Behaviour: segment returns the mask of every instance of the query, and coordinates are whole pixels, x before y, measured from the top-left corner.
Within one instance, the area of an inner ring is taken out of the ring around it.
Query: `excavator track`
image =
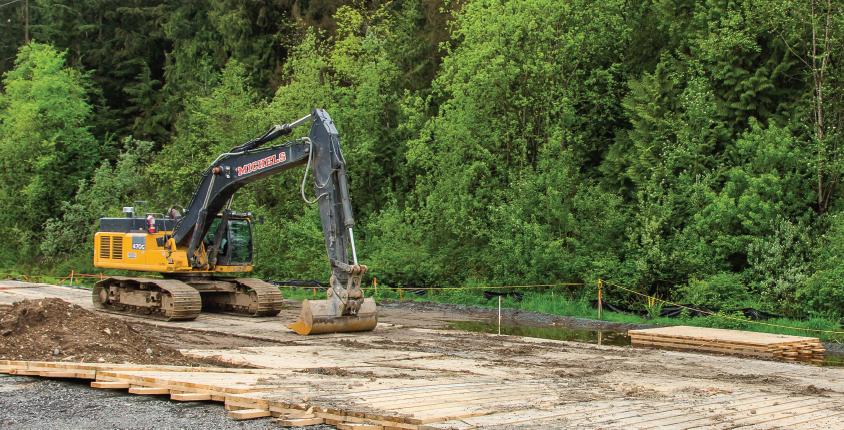
[[[251,278],[232,278],[223,280],[228,283],[234,284],[234,292],[208,292],[202,291],[203,309],[214,312],[222,312],[237,315],[244,315],[253,317],[274,316],[278,315],[283,306],[283,296],[277,287],[262,280]]]
[[[157,279],[122,277],[115,276],[104,279],[96,283],[92,292],[92,300],[95,308],[108,312],[170,321],[183,320],[194,320],[202,310],[202,301],[198,291],[186,283],[172,279]]]

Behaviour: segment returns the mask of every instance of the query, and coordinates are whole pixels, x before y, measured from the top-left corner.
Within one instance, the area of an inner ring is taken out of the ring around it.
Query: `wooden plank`
[[[300,427],[316,425],[320,425],[324,423],[324,418],[319,418],[314,417],[312,418],[290,418],[276,419],[275,422],[282,426],[287,427]]]
[[[105,389],[127,389],[131,386],[129,383],[117,381],[92,381],[90,385],[92,388]]]
[[[374,407],[385,409],[396,409],[409,406],[416,407],[430,405],[447,404],[467,400],[490,399],[494,399],[511,397],[514,394],[521,395],[527,398],[547,393],[547,387],[542,387],[535,390],[524,389],[518,386],[515,387],[504,385],[495,389],[489,389],[481,391],[468,391],[457,393],[444,395],[437,393],[421,394],[413,398],[400,399],[396,401],[388,400],[371,401],[367,397],[362,397],[358,403],[365,406]]]
[[[170,390],[166,388],[156,387],[132,386],[127,391],[132,394],[143,395],[163,395],[170,394]]]
[[[172,393],[170,399],[176,401],[208,401],[212,400],[211,398],[211,394],[205,393]]]
[[[657,336],[636,336],[631,338],[631,343],[661,342],[681,344],[682,345],[709,345],[721,348],[728,348],[740,350],[757,351],[769,353],[775,353],[785,351],[792,351],[801,348],[800,346],[780,345],[775,346],[761,345],[750,345],[738,343],[715,341],[703,339],[681,338],[676,338]]]
[[[741,344],[733,344],[696,339],[683,339],[653,336],[637,336],[631,338],[632,345],[639,347],[652,347],[685,351],[702,351],[772,359],[799,359],[803,360],[822,359],[822,354],[815,355],[813,351],[799,346],[779,345],[774,347],[762,346],[754,347]]]
[[[24,376],[40,376],[40,372],[38,371],[22,370],[16,369],[14,369],[9,372],[9,374]]]
[[[382,430],[385,428],[380,425],[364,423],[340,423],[335,427],[339,430]]]
[[[844,411],[823,410],[823,411],[810,414],[796,416],[789,418],[777,421],[776,425],[782,428],[793,430],[800,430],[804,429],[808,430],[842,428],[842,415],[844,415]],[[770,428],[770,425],[762,425],[750,427],[750,429],[757,429]]]
[[[86,379],[95,379],[96,375],[96,371],[42,371],[38,372],[38,376],[44,377],[55,378],[63,378]]]
[[[386,428],[409,430],[417,430],[419,425],[407,423],[400,420],[380,419],[370,417],[362,418],[362,417],[339,414],[334,414],[316,411],[315,416],[326,419],[326,423],[333,422],[341,423],[356,422],[368,422],[380,425]]]
[[[801,404],[806,401],[806,398],[791,399],[787,397],[778,397],[757,402],[745,402],[740,404],[724,403],[721,411],[714,413],[698,407],[693,407],[689,409],[700,413],[696,415],[690,414],[688,410],[678,410],[674,415],[660,417],[656,420],[649,419],[623,422],[625,426],[634,426],[641,429],[655,429],[668,427],[683,428],[710,428],[725,422],[729,428],[737,425],[733,423],[737,416],[765,415],[767,409],[786,408],[796,403]]]
[[[279,413],[282,417],[291,419],[298,418],[316,418],[313,411],[313,407],[306,410],[285,408],[278,408],[273,405],[270,405],[270,411],[275,413]]]
[[[734,330],[686,326],[672,326],[647,329],[629,330],[628,334],[632,336],[641,335],[653,335],[671,337],[705,339],[716,341],[724,341],[734,343],[742,343],[750,345],[766,345],[790,343],[803,342],[814,342],[819,340],[814,337],[795,336]]]
[[[236,410],[230,411],[228,413],[229,418],[236,420],[246,420],[266,417],[270,417],[272,413],[268,410],[262,409],[244,409],[240,410]]]
[[[671,349],[681,351],[702,351],[738,355],[765,358],[775,358],[774,354],[758,351],[734,349],[732,348],[722,348],[710,345],[692,344],[679,344],[668,342],[651,341],[649,342],[633,342],[632,345],[636,347],[651,347],[665,349]]]
[[[779,349],[788,349],[792,346],[784,345],[756,345],[700,338],[682,337],[674,337],[654,335],[639,335],[635,336],[631,336],[631,342],[640,342],[655,341],[676,343],[680,344],[701,345],[713,345],[721,347],[725,347],[758,351],[774,352]]]
[[[448,384],[436,384],[416,385],[408,387],[389,388],[373,390],[367,390],[350,393],[342,393],[332,396],[339,399],[348,398],[354,399],[364,397],[369,399],[382,398],[394,398],[403,395],[415,395],[419,392],[431,392],[440,389],[462,389],[474,387],[489,386],[495,386],[499,384],[499,380],[492,382],[468,382]]]
[[[520,391],[502,391],[488,394],[481,393],[474,395],[458,398],[442,400],[434,399],[418,402],[420,403],[403,403],[396,405],[385,405],[380,408],[405,413],[413,413],[446,408],[449,409],[457,405],[494,408],[506,401],[519,401],[532,404],[539,403],[540,398],[535,393]]]
[[[258,381],[274,374],[266,372],[256,374],[215,372],[179,372],[175,371],[161,372],[129,371],[103,371],[98,373],[98,378],[105,380],[116,380],[125,381],[135,385],[160,386],[184,392],[208,392],[215,395],[226,394],[243,394],[257,392],[279,390],[284,387],[269,385],[263,385]]]
[[[641,406],[631,409],[636,412],[625,417],[618,415],[615,407],[607,413],[596,416],[590,410],[582,411],[579,417],[569,416],[569,420],[574,423],[585,422],[592,424],[608,423],[617,428],[642,428],[646,425],[660,428],[666,419],[674,421],[679,417],[686,420],[693,420],[702,418],[698,413],[705,415],[709,413],[703,411],[711,411],[726,407],[735,408],[742,406],[756,404],[761,401],[765,402],[786,399],[786,395],[781,395],[760,397],[759,393],[745,393],[738,396],[718,396],[713,399],[707,399],[702,402],[680,407],[672,402],[664,403],[656,407],[652,404],[643,407]],[[628,412],[632,411],[628,408]]]

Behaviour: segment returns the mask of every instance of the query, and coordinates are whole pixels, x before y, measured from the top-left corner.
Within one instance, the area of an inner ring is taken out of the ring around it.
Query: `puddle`
[[[501,324],[501,334],[538,338],[557,340],[582,342],[603,345],[626,346],[630,345],[630,339],[624,332],[605,330],[574,329],[564,327],[532,326],[513,324]],[[474,332],[493,333],[498,333],[498,324],[482,321],[453,321],[449,323],[449,328]]]

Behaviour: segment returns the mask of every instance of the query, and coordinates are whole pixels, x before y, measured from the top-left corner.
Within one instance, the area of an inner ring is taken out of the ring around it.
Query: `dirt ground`
[[[160,330],[150,330],[104,314],[93,312],[58,298],[22,300],[11,305],[0,305],[0,359],[15,360],[70,361],[151,364],[166,364],[192,366],[222,364],[212,360],[198,360],[183,356],[176,348],[183,348],[183,343],[200,344],[196,336],[185,336],[187,343],[173,335],[155,337],[152,333]]]
[[[191,357],[214,357],[234,363],[265,367],[309,368],[308,363],[318,361],[308,370],[294,373],[302,378],[350,378],[354,384],[377,384],[386,378],[418,379],[460,377],[475,379],[493,378],[505,382],[537,381],[547,385],[560,402],[555,408],[582,404],[583,412],[566,412],[567,426],[601,428],[600,419],[590,414],[591,404],[610,405],[616,410],[654,417],[683,416],[688,411],[703,414],[701,420],[724,418],[723,427],[755,419],[767,411],[805,410],[808,416],[820,415],[825,428],[841,427],[844,423],[828,417],[844,416],[844,369],[715,355],[543,340],[525,337],[488,335],[447,329],[453,321],[491,321],[495,311],[445,305],[412,303],[382,303],[379,307],[379,326],[371,333],[300,337],[283,327],[298,315],[298,304],[291,301],[278,318],[247,318],[205,313],[192,322],[144,322],[134,317],[117,317],[155,343],[191,349]],[[46,296],[57,297],[90,308],[89,291],[2,281],[0,285],[0,304]],[[521,312],[505,312],[505,321],[533,325],[615,330],[635,327]],[[618,413],[619,423],[645,419],[637,415],[628,416]],[[788,411],[770,415],[788,418]],[[538,428],[558,427],[558,421]],[[130,396],[122,401],[134,403]],[[6,384],[0,378],[0,390]]]

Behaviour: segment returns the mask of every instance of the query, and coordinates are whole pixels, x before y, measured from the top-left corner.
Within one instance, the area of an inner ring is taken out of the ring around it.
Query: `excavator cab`
[[[212,267],[221,266],[251,266],[253,257],[252,223],[249,215],[231,215],[224,221],[223,216],[219,216],[212,221],[210,227],[203,240],[206,249],[209,254],[209,263]]]

